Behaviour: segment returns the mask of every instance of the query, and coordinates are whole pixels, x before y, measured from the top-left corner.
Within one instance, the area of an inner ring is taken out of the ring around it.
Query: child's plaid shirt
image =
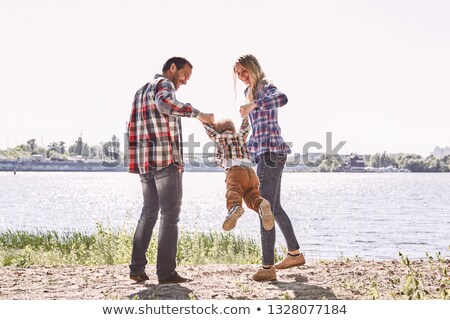
[[[235,133],[229,133],[226,131],[222,133],[217,132],[212,125],[204,123],[203,124],[210,139],[216,143],[216,163],[220,166],[224,167],[228,167],[232,159],[237,159],[250,160],[246,141],[250,128],[248,117],[244,117],[240,128],[239,132]]]
[[[183,163],[181,144],[182,140],[181,131],[181,121],[180,117],[197,117],[199,112],[188,103],[184,104],[176,100],[175,95],[176,90],[172,81],[157,73],[152,81],[148,83],[138,90],[134,98],[131,115],[128,125],[128,148],[129,172],[143,174],[147,173],[152,169],[159,170],[173,163],[177,164],[181,167]]]

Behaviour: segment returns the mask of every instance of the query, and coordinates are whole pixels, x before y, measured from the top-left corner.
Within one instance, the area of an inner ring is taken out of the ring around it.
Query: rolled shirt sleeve
[[[171,80],[166,79],[162,79],[157,85],[156,89],[155,98],[156,107],[157,107],[159,111],[167,115],[173,116],[184,117],[193,117],[198,118],[199,110],[193,108],[190,103],[183,103],[175,99],[175,94],[176,90]]]
[[[286,95],[278,90],[273,84],[267,84],[262,90],[263,94],[259,94],[262,98],[258,99],[254,101],[257,107],[264,110],[269,110],[281,107],[287,104],[288,100]]]

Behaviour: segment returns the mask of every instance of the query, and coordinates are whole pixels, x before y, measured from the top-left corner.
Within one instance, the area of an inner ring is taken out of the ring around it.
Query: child
[[[232,120],[226,119],[222,120],[211,125],[205,123],[203,124],[211,140],[215,141],[217,150],[216,155],[216,163],[225,169],[227,190],[226,195],[226,205],[228,210],[228,214],[223,224],[223,229],[227,231],[232,230],[235,226],[237,221],[243,214],[242,200],[244,200],[248,208],[252,209],[260,215],[264,229],[271,230],[274,226],[274,217],[272,213],[269,201],[261,197],[259,190],[259,180],[253,168],[248,153],[246,141],[250,127],[248,117],[244,117],[242,123],[240,130],[237,134]]]

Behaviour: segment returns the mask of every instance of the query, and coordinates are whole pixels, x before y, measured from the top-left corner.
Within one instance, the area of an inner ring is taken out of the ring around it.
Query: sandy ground
[[[128,279],[128,266],[51,266],[22,268],[12,267],[0,267],[0,299],[130,299],[134,298],[163,300],[170,299],[323,299],[371,299],[370,291],[373,283],[376,282],[379,299],[406,299],[400,295],[407,271],[400,261],[375,262],[371,261],[353,260],[349,261],[325,261],[308,263],[303,267],[277,271],[278,281],[259,283],[249,279],[258,266],[254,265],[216,265],[182,266],[177,269],[181,275],[194,279],[189,283],[164,285],[157,285],[154,265],[146,269],[151,280],[138,284]],[[450,287],[442,284],[442,272],[423,259],[412,262],[414,269],[421,270],[424,287],[429,293],[428,298],[438,298],[441,291]],[[449,268],[449,261],[445,265]]]

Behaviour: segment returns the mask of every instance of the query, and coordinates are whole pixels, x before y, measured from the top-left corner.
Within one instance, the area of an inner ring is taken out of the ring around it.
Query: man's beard
[[[178,80],[179,78],[178,74],[178,70],[170,79],[173,83],[177,91],[178,87],[177,86],[178,84]]]

